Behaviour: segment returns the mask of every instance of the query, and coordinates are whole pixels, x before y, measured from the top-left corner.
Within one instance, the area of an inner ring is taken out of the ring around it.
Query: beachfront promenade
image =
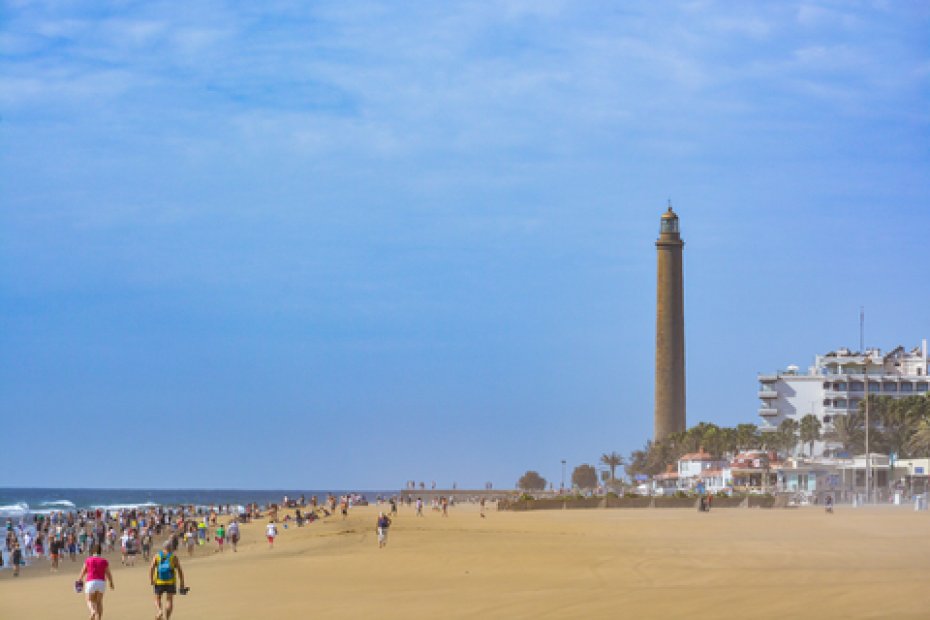
[[[430,511],[418,518],[411,507],[401,506],[385,549],[379,549],[374,528],[378,505],[352,508],[345,520],[338,514],[300,528],[282,529],[272,551],[263,540],[264,521],[245,524],[239,553],[201,551],[190,559],[182,552],[190,595],[178,598],[175,619],[242,619],[317,616],[409,618],[662,618],[748,616],[755,618],[919,618],[930,608],[926,576],[930,567],[930,514],[902,507],[838,508],[833,516],[813,507],[790,510],[624,510],[490,511],[481,519],[476,505],[464,503],[451,507],[448,518]],[[82,598],[72,590],[78,567],[65,561],[65,569],[55,576],[39,570],[14,581],[7,570],[0,574],[0,619],[58,620],[86,617]],[[124,568],[111,556],[117,589],[106,594],[107,619],[154,617],[145,567]]]
[[[454,498],[456,502],[461,502],[479,500],[483,498],[487,501],[495,501],[514,498],[519,495],[520,491],[503,489],[499,490],[491,490],[483,489],[479,490],[459,489],[406,489],[397,493],[402,501],[415,501],[418,497],[428,504],[434,499],[447,498]]]

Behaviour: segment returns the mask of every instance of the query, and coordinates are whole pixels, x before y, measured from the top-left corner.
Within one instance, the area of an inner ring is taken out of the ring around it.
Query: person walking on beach
[[[189,556],[193,556],[194,550],[197,543],[197,537],[194,531],[190,530],[184,533],[184,540]]]
[[[20,567],[23,563],[23,554],[18,541],[13,540],[11,552],[11,560],[13,571],[13,577],[19,577]]]
[[[418,497],[416,501],[416,516],[421,517],[423,516],[423,503],[422,498]]]
[[[237,546],[239,539],[239,528],[238,521],[234,518],[229,524],[227,530],[230,542],[234,552],[237,552]]]
[[[91,554],[85,561],[78,579],[79,584],[83,584],[87,606],[90,612],[90,620],[101,620],[103,613],[103,597],[106,590],[107,581],[111,589],[115,588],[108,561],[100,555],[102,551],[100,543],[95,543],[91,549]]]
[[[75,536],[73,532],[68,534],[67,541],[67,550],[70,558],[72,562],[76,562],[77,549],[78,551],[77,542]]]
[[[269,545],[269,549],[273,549],[274,541],[278,533],[276,525],[272,519],[268,524],[266,528],[266,535]]]
[[[128,563],[129,548],[130,542],[130,534],[129,530],[124,530],[120,538],[121,554],[121,565],[127,565]]]
[[[224,543],[226,535],[226,530],[223,524],[219,523],[216,529],[215,534],[215,539],[218,545],[218,551],[223,553],[224,549]]]
[[[141,543],[142,549],[142,553],[144,561],[148,561],[150,557],[151,553],[152,536],[151,531],[147,528],[142,535]]]
[[[387,543],[387,539],[388,529],[391,524],[390,518],[386,516],[384,512],[380,512],[377,521],[377,533],[379,545],[379,548],[383,548]]]
[[[485,505],[486,501],[484,497],[482,497],[479,502],[480,508],[480,517],[482,518],[486,518],[485,511]]]
[[[184,574],[178,558],[173,551],[172,541],[168,540],[163,544],[163,548],[155,556],[150,566],[150,581],[153,586],[157,615],[156,620],[170,620],[173,610],[173,597],[180,590],[182,594],[186,593]],[[162,603],[163,594],[166,598],[164,605]]]
[[[23,535],[23,556],[28,557],[33,554],[33,546],[34,542],[32,536],[28,530]]]
[[[50,571],[57,572],[59,568],[59,562],[62,551],[62,541],[58,538],[52,538],[49,548],[51,564]]]

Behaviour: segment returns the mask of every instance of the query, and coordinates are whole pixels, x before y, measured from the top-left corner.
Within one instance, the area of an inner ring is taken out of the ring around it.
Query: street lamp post
[[[561,462],[562,468],[562,476],[560,490],[560,494],[564,493],[565,483],[566,460],[562,458]]]
[[[866,355],[864,365],[864,379],[865,417],[865,437],[866,469],[865,474],[866,480],[866,503],[871,504],[871,465],[870,442],[870,416],[869,393],[868,357]]]

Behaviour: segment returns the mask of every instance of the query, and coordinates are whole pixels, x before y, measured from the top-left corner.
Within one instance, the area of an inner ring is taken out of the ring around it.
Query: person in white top
[[[237,520],[233,519],[229,524],[227,529],[227,533],[232,547],[234,552],[238,551],[237,550],[237,545],[239,541],[239,525]]]
[[[269,545],[269,549],[273,548],[274,540],[277,535],[277,529],[276,524],[271,520],[266,527],[266,535]]]
[[[23,557],[25,558],[33,555],[33,537],[28,531],[23,534]]]
[[[130,538],[128,530],[125,530],[120,538],[121,548],[121,564],[124,565],[128,564],[128,550],[129,542]]]

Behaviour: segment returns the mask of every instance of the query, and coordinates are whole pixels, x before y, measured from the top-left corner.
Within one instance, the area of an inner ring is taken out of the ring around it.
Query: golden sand
[[[377,507],[354,508],[345,522],[338,516],[300,528],[281,529],[274,551],[263,541],[264,521],[245,526],[239,553],[206,554],[190,559],[180,552],[191,594],[177,597],[175,619],[265,619],[314,617],[397,618],[920,618],[930,617],[930,515],[901,508],[839,509],[831,516],[816,508],[792,510],[718,509],[706,515],[690,509],[601,509],[515,513],[490,511],[484,520],[473,505],[452,507],[448,519],[432,512],[418,519],[410,508],[402,507],[385,549],[378,549],[374,524]],[[80,567],[67,561],[60,575],[13,579],[9,570],[0,573],[0,620],[87,618],[83,598],[71,588]],[[117,589],[106,593],[104,619],[155,618],[146,567],[120,568],[117,555],[113,571]]]

